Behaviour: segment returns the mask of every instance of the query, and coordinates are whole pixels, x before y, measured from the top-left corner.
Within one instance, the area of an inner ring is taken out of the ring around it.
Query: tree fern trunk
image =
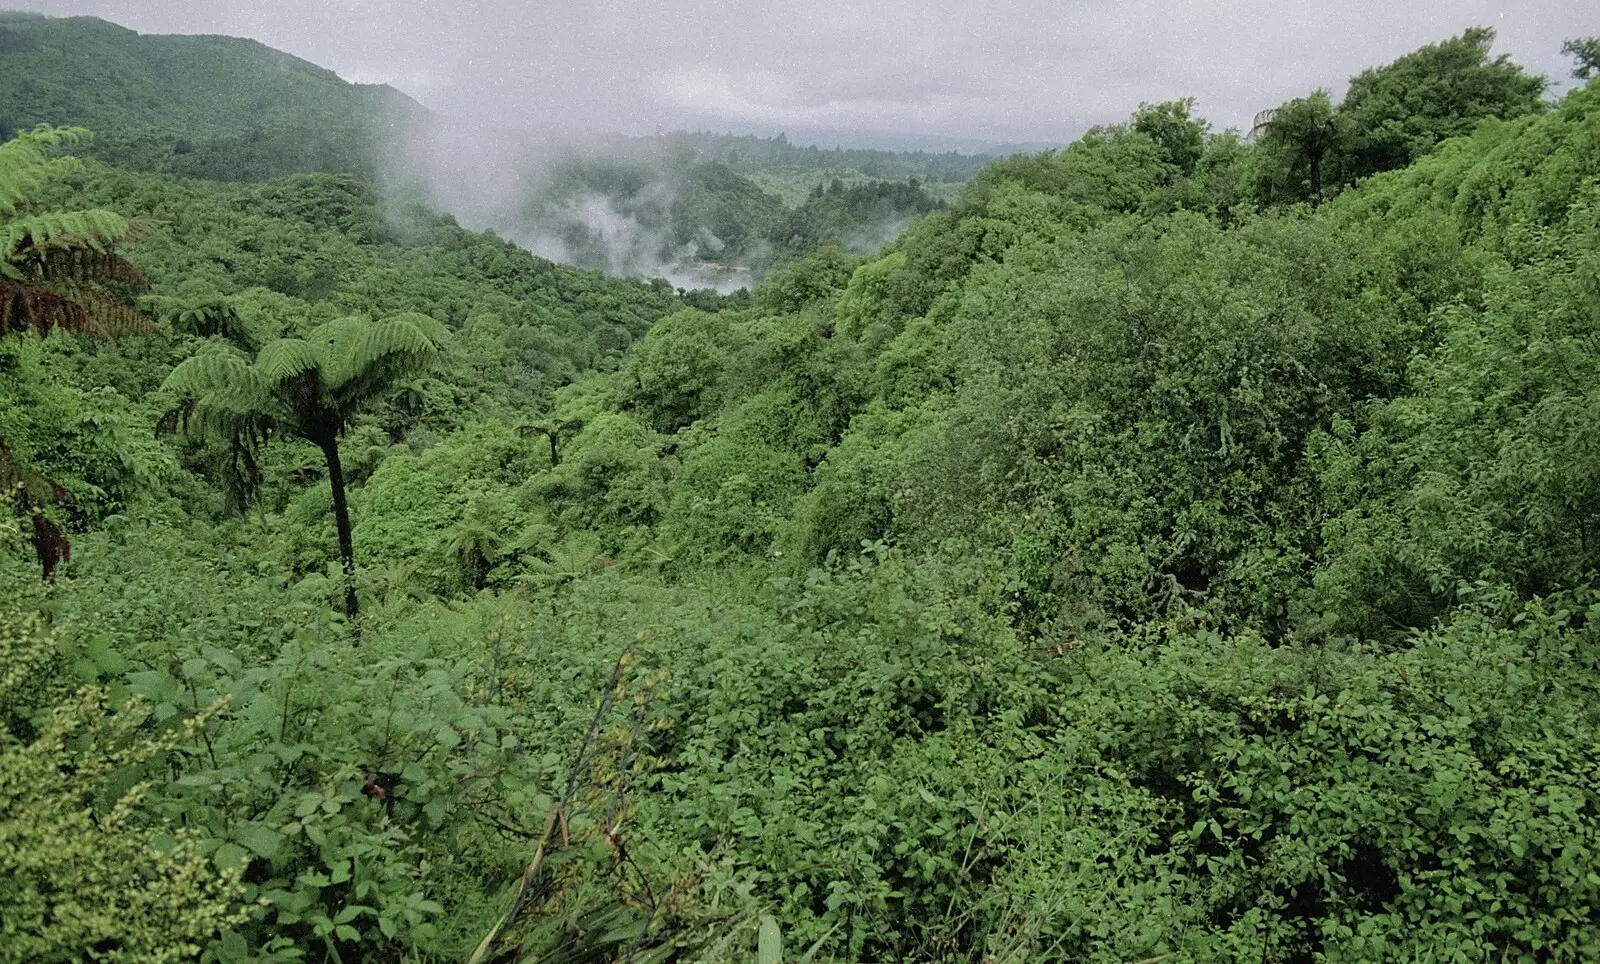
[[[332,438],[320,446],[326,459],[345,583],[345,613],[352,622],[357,618],[358,610],[355,583],[355,566],[352,534],[341,463],[336,440]]]

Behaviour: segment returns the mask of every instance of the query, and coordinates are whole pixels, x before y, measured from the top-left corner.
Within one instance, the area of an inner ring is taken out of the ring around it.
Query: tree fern
[[[88,140],[85,130],[41,127],[0,145],[0,334],[25,328],[45,333],[55,327],[108,335],[155,330],[127,299],[126,292],[148,289],[148,282],[134,266],[116,254],[114,247],[130,235],[130,222],[110,211],[41,212],[28,210],[30,197],[48,181],[76,169],[76,160],[54,155],[57,150]]]
[[[91,134],[79,128],[57,128],[41,125],[32,131],[20,133],[17,137],[0,145],[0,220],[9,220],[17,215],[32,194],[51,177],[69,174],[77,169],[77,161],[69,157],[56,156],[54,152],[89,141]]]
[[[427,316],[403,315],[376,322],[357,315],[322,324],[303,339],[280,339],[263,346],[252,364],[234,349],[209,349],[186,360],[171,373],[162,388],[177,397],[162,426],[225,445],[230,457],[223,483],[242,507],[259,481],[257,451],[274,433],[286,433],[314,443],[325,455],[346,582],[346,612],[352,619],[357,615],[354,554],[337,441],[363,406],[388,390],[396,380],[428,368],[436,359],[443,328]]]
[[[52,178],[76,171],[77,161],[56,152],[88,139],[87,131],[43,126],[0,144],[0,337],[18,329],[47,332],[53,328],[109,334],[153,330],[128,300],[125,292],[149,288],[148,282],[139,270],[115,253],[114,245],[129,236],[130,222],[110,211],[43,212],[30,210],[30,198]],[[25,464],[0,440],[0,500],[10,501],[33,526],[32,542],[45,579],[49,579],[58,565],[70,558],[70,544],[60,526],[46,514],[44,507],[67,499],[64,491]]]
[[[204,337],[220,337],[245,350],[254,350],[258,345],[255,337],[246,324],[231,300],[199,285],[193,285],[189,293],[162,297],[150,296],[145,299],[147,309],[158,315],[172,331]],[[202,293],[196,295],[192,288],[199,288]]]

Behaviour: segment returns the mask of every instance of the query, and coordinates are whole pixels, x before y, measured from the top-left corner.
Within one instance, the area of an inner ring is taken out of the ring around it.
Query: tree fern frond
[[[215,466],[224,490],[225,500],[232,509],[243,512],[259,490],[262,476],[258,454],[278,426],[276,420],[267,412],[249,408],[242,393],[214,392],[200,397],[184,397],[157,422],[157,434],[171,434],[179,431],[202,442],[210,441],[221,449],[221,461]]]
[[[32,193],[50,179],[68,174],[79,168],[76,158],[54,156],[56,151],[89,141],[93,136],[81,128],[55,128],[42,125],[31,131],[23,132],[13,139],[0,144],[0,220],[12,219],[23,209]]]
[[[138,290],[148,290],[149,281],[138,269],[125,259],[111,251],[104,249],[63,247],[35,253],[20,263],[24,270],[34,280],[44,283],[56,283],[72,285],[105,284],[119,285]]]
[[[174,298],[149,298],[146,302],[150,309],[158,314],[173,331],[205,337],[222,337],[243,350],[254,351],[256,339],[230,300],[219,295],[212,294],[193,300]]]
[[[57,327],[72,331],[105,335],[152,332],[156,329],[115,289],[147,289],[148,281],[134,266],[113,252],[114,244],[128,235],[129,224],[114,212],[98,210],[22,214],[31,194],[50,178],[70,170],[76,162],[71,158],[51,156],[54,151],[88,140],[88,131],[42,126],[0,145],[0,333],[27,328],[44,334]]]
[[[319,346],[312,342],[298,339],[280,339],[264,346],[256,359],[255,371],[269,386],[276,387],[281,386],[309,372],[316,371],[323,366],[324,362]]]
[[[324,374],[330,389],[346,399],[364,399],[380,386],[399,377],[425,369],[436,355],[437,347],[420,327],[404,315],[378,322],[344,320],[323,326],[313,336],[321,333],[326,340],[326,345],[319,345],[324,353]]]
[[[146,240],[161,230],[169,226],[169,222],[158,219],[140,217],[124,218],[125,226],[125,232],[121,241],[132,243]]]
[[[44,251],[53,248],[90,248],[101,252],[127,236],[128,222],[112,211],[92,210],[44,213],[13,218],[0,228],[0,250],[11,252],[13,258],[23,257],[34,251]]]
[[[32,330],[42,335],[57,327],[73,332],[95,334],[102,333],[87,307],[72,298],[47,289],[0,276],[0,336],[13,331]]]
[[[269,412],[250,406],[248,393],[233,391],[181,398],[157,423],[158,434],[168,434],[180,431],[193,437],[218,439],[232,446],[246,445],[253,446],[263,443],[280,422]]]
[[[19,211],[34,191],[48,179],[53,168],[47,147],[36,136],[25,133],[0,145],[0,218],[9,218]]]
[[[20,133],[17,139],[29,142],[45,149],[56,150],[86,145],[94,140],[93,132],[81,127],[65,126],[58,127],[47,124],[38,124],[32,130]]]
[[[359,370],[389,355],[413,355],[430,356],[438,350],[435,342],[418,326],[403,318],[394,318],[374,323],[364,327],[349,344],[347,357],[342,361],[353,370]]]
[[[331,320],[316,327],[306,336],[306,340],[319,346],[322,351],[328,347],[344,343],[365,325],[370,323],[370,319],[361,315],[354,315]]]
[[[146,317],[130,304],[115,296],[99,290],[78,285],[46,285],[35,286],[75,304],[84,310],[88,321],[81,331],[104,337],[117,337],[158,333],[159,329]]]
[[[392,317],[387,321],[396,322],[405,322],[416,328],[431,341],[434,347],[443,350],[451,339],[451,332],[446,326],[430,315],[417,312],[406,312]]]
[[[223,466],[229,500],[236,508],[244,506],[259,483],[260,473],[256,452],[274,430],[284,409],[265,381],[239,353],[227,349],[202,352],[182,362],[169,376],[161,388],[178,396],[176,404],[163,415],[156,429],[162,434],[181,431],[195,438],[217,440],[228,452],[227,464]]]
[[[259,398],[270,393],[269,385],[243,357],[236,352],[224,350],[213,350],[200,352],[179,364],[161,386],[162,390],[182,396],[197,397],[219,392],[239,390]]]

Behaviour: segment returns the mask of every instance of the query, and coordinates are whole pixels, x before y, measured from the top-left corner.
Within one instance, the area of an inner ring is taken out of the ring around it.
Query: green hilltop
[[[373,175],[376,153],[393,148],[408,126],[428,116],[423,107],[389,86],[352,84],[325,69],[252,40],[234,37],[145,35],[93,17],[45,18],[0,14],[0,129],[9,132],[43,123],[84,127],[99,135],[90,153],[118,165],[209,178],[259,180],[303,170]]]
[[[106,132],[145,129],[175,132],[195,141],[278,127],[357,127],[367,124],[388,125],[424,115],[423,107],[390,86],[347,83],[333,72],[249,39],[218,36],[145,35],[94,17],[32,18],[0,14],[0,111],[10,130],[40,124],[72,124]]]

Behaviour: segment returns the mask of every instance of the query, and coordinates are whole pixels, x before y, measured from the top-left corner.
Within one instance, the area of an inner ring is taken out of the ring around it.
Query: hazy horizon
[[[703,130],[770,137],[782,131],[797,143],[970,151],[996,144],[1065,143],[1092,125],[1123,120],[1141,103],[1191,96],[1216,129],[1247,125],[1256,111],[1324,86],[1340,96],[1348,76],[1479,23],[1498,30],[1497,51],[1550,78],[1554,91],[1568,86],[1568,61],[1559,53],[1563,39],[1600,30],[1575,0],[1539,0],[1514,6],[1470,0],[1403,5],[1362,2],[1338,6],[1238,0],[1222,3],[1000,3],[980,10],[956,3],[889,3],[861,12],[843,4],[700,6],[669,12],[635,0],[598,5],[530,4],[508,11],[480,1],[445,6],[429,0],[263,0],[248,7],[197,0],[9,0],[6,6],[58,16],[96,15],[144,33],[217,34],[248,37],[335,71],[351,82],[389,84],[443,115],[482,124],[644,135],[660,130]]]

